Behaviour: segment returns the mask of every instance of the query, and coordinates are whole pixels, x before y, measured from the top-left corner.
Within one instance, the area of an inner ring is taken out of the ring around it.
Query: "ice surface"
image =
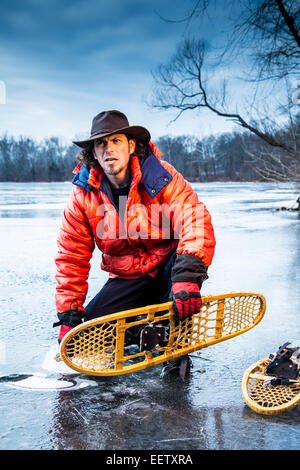
[[[69,381],[46,377],[41,375],[35,375],[19,381],[7,382],[5,385],[9,387],[29,390],[56,390],[69,388],[74,386],[74,383]]]
[[[160,379],[161,366],[125,376],[91,378],[58,368],[64,365],[53,362],[57,347],[58,328],[52,328],[53,321],[57,321],[54,301],[56,241],[63,209],[71,190],[71,183],[0,183],[0,257],[1,310],[0,321],[0,375],[7,378],[15,374],[16,380],[7,388],[7,380],[0,382],[0,444],[2,449],[281,449],[299,449],[299,410],[293,410],[280,417],[262,417],[246,407],[241,394],[241,381],[245,369],[261,358],[278,349],[284,342],[300,338],[299,312],[300,308],[300,218],[298,213],[276,210],[282,206],[293,207],[299,191],[293,184],[249,183],[194,183],[194,187],[211,214],[217,242],[215,256],[202,289],[203,295],[235,291],[261,292],[267,299],[267,311],[261,323],[248,333],[193,354],[193,367],[188,381],[184,384],[175,378]],[[108,276],[100,270],[101,255],[95,250],[91,267],[87,302],[100,290]]]
[[[59,351],[58,347],[54,347],[48,351],[42,364],[42,368],[50,372],[53,372],[66,375],[75,375],[79,374],[74,370],[70,368],[60,359],[58,359]]]

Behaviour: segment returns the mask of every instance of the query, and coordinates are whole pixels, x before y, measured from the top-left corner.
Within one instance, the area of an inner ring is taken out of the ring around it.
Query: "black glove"
[[[61,326],[59,333],[58,341],[59,345],[62,339],[65,335],[67,333],[73,328],[78,325],[82,322],[83,312],[78,310],[78,305],[76,300],[76,307],[72,308],[73,301],[70,305],[70,310],[65,312],[59,313],[58,311],[57,315],[59,320],[60,321],[53,323],[53,327]]]

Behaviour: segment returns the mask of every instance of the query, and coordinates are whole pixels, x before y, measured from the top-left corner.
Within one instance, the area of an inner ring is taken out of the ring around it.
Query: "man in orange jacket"
[[[188,183],[170,164],[160,159],[161,153],[151,141],[149,131],[142,126],[130,126],[126,116],[121,112],[113,110],[100,113],[93,120],[90,137],[83,141],[73,142],[82,149],[78,156],[79,163],[74,171],[73,188],[69,201],[65,209],[58,239],[58,252],[55,260],[57,267],[56,303],[60,327],[59,340],[72,328],[82,321],[124,310],[162,302],[173,299],[175,311],[179,321],[199,311],[201,304],[200,286],[207,277],[207,269],[213,258],[215,243],[214,233],[209,212]],[[95,245],[102,251],[101,268],[109,273],[109,279],[97,295],[84,307],[87,292],[90,261]]]

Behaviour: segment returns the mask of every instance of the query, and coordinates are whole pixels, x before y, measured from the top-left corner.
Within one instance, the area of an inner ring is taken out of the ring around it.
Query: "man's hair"
[[[77,153],[76,158],[78,161],[86,165],[89,170],[90,168],[100,166],[98,161],[95,159],[93,151],[94,149],[94,140],[88,144],[88,146]],[[134,140],[136,143],[134,154],[140,158],[144,158],[148,156],[149,151],[149,147],[144,144],[139,140],[135,138],[132,138],[125,134],[128,140]]]

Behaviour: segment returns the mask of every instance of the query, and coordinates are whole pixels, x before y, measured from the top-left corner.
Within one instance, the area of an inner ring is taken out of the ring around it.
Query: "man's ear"
[[[136,145],[136,141],[134,139],[130,139],[129,142],[129,152],[131,156],[135,151]]]

